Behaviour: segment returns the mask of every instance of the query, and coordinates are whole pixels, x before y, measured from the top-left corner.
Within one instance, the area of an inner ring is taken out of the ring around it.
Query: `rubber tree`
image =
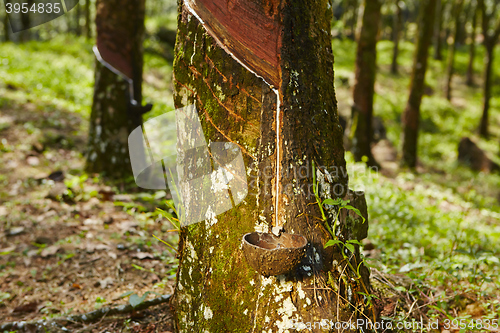
[[[5,12],[2,18],[4,34],[4,41],[6,42],[10,41],[10,37],[9,34],[10,28],[8,16]]]
[[[87,39],[90,39],[92,37],[91,20],[91,0],[84,0],[84,9],[85,25],[84,30],[85,28],[85,35]]]
[[[444,37],[443,36],[443,24],[445,16],[446,10],[446,6],[447,0],[436,0],[436,18],[434,24],[434,54],[433,56],[435,60],[443,60],[442,51],[442,46]]]
[[[452,95],[452,82],[455,66],[455,54],[460,27],[462,23],[462,11],[464,0],[456,0],[454,4],[453,13],[452,17],[455,18],[451,28],[452,32],[448,47],[448,53],[446,75],[445,95],[448,101],[451,101]]]
[[[402,164],[412,168],[416,167],[419,123],[421,102],[424,93],[425,77],[428,61],[428,55],[431,42],[436,5],[436,0],[425,0],[420,3],[419,22],[419,28],[411,79],[409,96],[407,104],[402,117],[403,128],[402,135]]]
[[[128,82],[100,62],[96,60],[94,93],[90,119],[89,134],[86,154],[86,168],[87,172],[101,173],[113,178],[122,179],[132,175],[128,146],[128,136],[131,131],[142,124],[142,113],[130,105],[131,95]],[[133,99],[140,104],[142,98],[143,46],[145,0],[98,0],[96,4],[96,21],[97,43],[101,48],[102,56],[112,61],[126,77],[133,79]]]
[[[500,17],[498,17],[498,8],[499,4],[498,1],[492,1],[488,7],[485,0],[478,0],[482,18],[483,44],[486,50],[484,75],[483,92],[483,111],[479,127],[479,132],[482,137],[488,138],[489,134],[488,127],[490,103],[492,95],[492,91],[493,71],[492,71],[494,60],[494,50],[500,36]]]
[[[398,74],[398,66],[399,44],[401,36],[401,32],[403,27],[402,6],[399,0],[394,0],[393,26],[392,30],[393,46],[393,50],[391,66],[391,74]]]
[[[378,0],[365,0],[363,3],[364,10],[357,42],[356,64],[355,75],[355,82],[353,90],[352,123],[351,129],[353,132],[352,152],[356,161],[361,161],[364,155],[368,158],[367,163],[370,166],[378,166],[371,152],[371,145],[373,138],[372,124],[375,80],[377,68],[376,63],[377,54],[376,47],[381,15],[381,10],[382,2]]]
[[[345,163],[342,134],[333,83],[334,77],[330,27],[332,11],[327,0],[237,1],[229,4],[224,0],[185,0],[179,2],[178,26],[174,65],[175,104],[177,108],[195,104],[207,142],[230,142],[239,146],[245,162],[249,193],[239,205],[220,215],[207,214],[207,220],[180,228],[179,264],[173,305],[178,332],[285,332],[293,328],[294,323],[327,320],[337,321],[373,317],[372,312],[365,309],[365,302],[358,292],[369,292],[368,272],[364,265],[360,265],[362,278],[353,278],[339,247],[323,247],[330,237],[313,193],[313,169],[318,183],[320,199],[352,197],[351,203],[366,208],[363,195],[348,194],[348,180]],[[286,233],[301,234],[308,239],[306,255],[297,268],[284,275],[264,277],[248,265],[241,248],[242,236],[253,231],[270,232],[275,224],[282,225]],[[367,225],[357,217],[342,216],[336,228],[338,237],[344,241],[366,237]],[[334,206],[325,206],[327,218],[330,224],[336,211]],[[352,262],[361,263],[357,255],[352,257]],[[361,207],[361,214],[366,216],[366,210]]]
[[[478,9],[477,1],[471,0],[469,4],[470,12],[472,16],[471,23],[471,29],[469,48],[469,58],[466,76],[466,83],[469,87],[474,85],[474,63],[476,47],[476,31],[477,27]]]

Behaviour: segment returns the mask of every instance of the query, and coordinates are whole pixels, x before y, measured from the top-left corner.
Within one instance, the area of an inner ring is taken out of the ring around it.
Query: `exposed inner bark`
[[[269,83],[277,87],[279,86],[279,53],[281,41],[279,14],[280,0],[265,0],[257,2],[241,0],[235,0],[226,2],[206,0],[186,0],[186,3],[203,22],[205,27],[218,42],[220,46],[230,53],[252,71],[262,77]]]

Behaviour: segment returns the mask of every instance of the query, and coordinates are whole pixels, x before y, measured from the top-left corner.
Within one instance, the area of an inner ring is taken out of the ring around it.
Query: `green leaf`
[[[355,253],[355,249],[354,245],[353,245],[349,243],[345,244],[344,243],[345,247],[346,247],[353,253]]]
[[[132,293],[133,295],[133,291],[128,291],[124,293],[119,296],[119,298],[124,298],[131,295]]]
[[[350,205],[346,205],[345,208],[353,211],[359,216],[362,218],[363,222],[363,224],[366,220],[358,209]]]
[[[135,264],[131,264],[132,267],[139,270],[143,271],[147,271],[146,269],[140,266]]]
[[[324,247],[325,248],[336,245],[337,244],[344,244],[339,240],[331,240],[327,241]]]
[[[134,308],[138,306],[139,304],[143,303],[146,298],[150,292],[148,291],[141,296],[140,297],[136,294],[135,293],[130,296],[129,301],[130,305]]]
[[[361,246],[362,245],[358,240],[352,239],[353,240],[348,240],[347,243],[352,244],[356,244]]]
[[[323,205],[327,204],[328,205],[339,205],[340,203],[339,199],[335,199],[337,200],[332,199],[328,198],[330,199],[325,199],[322,204]]]

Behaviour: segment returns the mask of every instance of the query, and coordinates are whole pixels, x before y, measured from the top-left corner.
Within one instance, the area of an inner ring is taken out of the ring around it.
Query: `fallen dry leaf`
[[[16,248],[15,244],[14,246],[11,246],[6,248],[0,249],[0,254],[7,254],[15,250]]]
[[[48,247],[44,249],[43,249],[40,255],[44,258],[53,255],[55,255],[60,248],[60,246],[58,245],[52,245]]]
[[[131,257],[136,258],[141,260],[146,259],[154,259],[154,255],[150,253],[142,252],[132,253]]]
[[[12,311],[15,313],[21,313],[34,312],[37,310],[39,303],[37,302],[29,302],[31,303],[24,304],[17,307]]]

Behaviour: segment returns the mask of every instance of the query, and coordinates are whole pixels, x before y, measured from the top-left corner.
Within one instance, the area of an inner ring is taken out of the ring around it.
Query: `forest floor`
[[[83,40],[57,38],[49,42],[31,42],[24,45],[0,44],[0,215],[0,326],[7,322],[56,318],[120,304],[136,304],[144,300],[137,297],[149,292],[144,301],[172,293],[177,265],[175,254],[152,235],[176,245],[177,236],[171,225],[155,208],[165,209],[165,191],[141,192],[130,181],[124,185],[110,183],[96,175],[83,172],[88,115],[92,96],[93,75],[91,45]],[[462,136],[469,136],[497,162],[500,134],[500,97],[492,99],[491,140],[480,139],[475,133],[481,113],[481,97],[479,73],[482,61],[481,50],[476,58],[477,87],[466,87],[463,78],[467,52],[463,47],[458,50],[454,97],[451,103],[442,98],[443,63],[431,60],[428,78],[428,94],[423,101],[418,167],[416,171],[400,169],[398,159],[401,114],[406,100],[413,46],[403,42],[400,59],[401,75],[388,74],[391,43],[379,42],[379,70],[376,89],[375,112],[385,126],[386,136],[374,148],[383,168],[379,171],[369,171],[362,163],[354,163],[350,153],[346,153],[351,188],[365,190],[369,209],[370,232],[363,251],[372,270],[372,279],[386,320],[422,319],[437,320],[494,320],[500,316],[500,175],[472,171],[456,162],[458,142]],[[69,323],[71,332],[173,332],[170,306],[165,303],[146,310],[125,315],[105,317],[96,322],[84,324]],[[171,63],[146,53],[144,95],[157,105],[150,117],[171,107]],[[348,117],[353,77],[354,42],[334,40],[336,87],[340,113]],[[496,78],[494,96],[500,96],[500,84]],[[465,331],[482,331],[476,323]]]
[[[3,107],[0,111],[0,119],[2,138],[0,157],[0,221],[0,318],[2,323],[72,315],[118,304],[133,302],[133,296],[123,296],[129,291],[141,296],[149,291],[149,299],[162,295],[172,295],[175,280],[176,258],[163,244],[150,240],[153,234],[163,238],[171,225],[154,211],[166,192],[146,193],[107,185],[97,176],[82,174],[83,160],[81,154],[85,144],[85,137],[78,129],[83,120],[76,114],[62,111],[48,112],[30,102],[16,107]],[[166,303],[139,313],[130,313],[124,316],[108,316],[93,323],[76,325],[70,323],[64,326],[74,332],[171,332],[171,311]]]

